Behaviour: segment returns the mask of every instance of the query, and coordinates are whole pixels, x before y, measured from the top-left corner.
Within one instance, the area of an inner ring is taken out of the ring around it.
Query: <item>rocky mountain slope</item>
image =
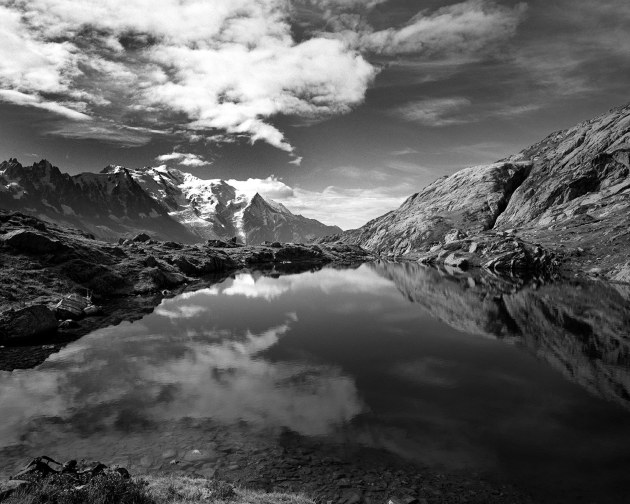
[[[481,256],[484,249],[471,245],[503,236],[510,240],[515,237],[531,244],[538,244],[579,264],[581,269],[592,270],[617,281],[630,281],[630,117],[630,104],[564,131],[554,133],[542,141],[505,160],[492,165],[468,168],[438,180],[410,198],[399,208],[368,223],[364,227],[325,239],[360,245],[379,254],[404,255],[423,258],[429,262],[448,258],[447,252],[456,252],[464,259],[484,265],[489,263]],[[461,247],[447,244],[460,242]]]
[[[257,194],[250,198],[223,180],[203,180],[181,171],[162,167],[131,170],[117,166],[109,166],[99,173],[84,173],[73,176],[64,173],[45,160],[26,168],[13,159],[0,164],[0,207],[12,210],[24,211],[59,224],[78,228],[104,239],[128,237],[145,231],[157,238],[188,243],[200,242],[210,239],[227,239],[235,237],[242,243],[258,244],[264,241],[310,242],[318,237],[342,231],[334,226],[326,226],[318,221],[294,214],[281,204],[266,200]]]

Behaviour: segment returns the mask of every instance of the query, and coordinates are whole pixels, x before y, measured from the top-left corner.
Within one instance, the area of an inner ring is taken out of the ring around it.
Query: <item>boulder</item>
[[[172,262],[180,271],[186,275],[193,276],[197,276],[201,274],[200,268],[196,261],[189,259],[183,255],[179,255],[173,258]]]
[[[55,332],[58,326],[57,320],[53,312],[46,305],[35,305],[15,310],[10,310],[0,315],[0,340],[4,343],[18,343],[23,340],[27,340]]]
[[[100,306],[94,305],[89,305],[83,309],[84,314],[87,316],[93,316],[98,315],[102,313],[102,309]]]
[[[60,241],[42,233],[26,229],[20,229],[5,234],[1,239],[4,243],[13,248],[22,252],[38,254],[57,253],[69,249],[67,246]]]
[[[184,246],[180,243],[172,241],[168,241],[163,243],[163,246],[170,249],[182,249],[183,247]]]
[[[143,294],[160,291],[166,288],[171,288],[182,284],[187,280],[186,276],[179,273],[164,271],[159,268],[147,268],[140,273],[138,282],[134,285],[134,293]]]
[[[466,238],[467,234],[463,232],[458,229],[454,229],[450,231],[444,236],[444,243],[446,244]]]
[[[71,294],[61,299],[55,307],[55,312],[58,319],[63,320],[70,319],[77,320],[83,317],[85,308],[90,304],[86,298],[77,294]]]
[[[458,256],[455,254],[449,254],[444,261],[444,265],[463,270],[467,269],[469,265],[468,259]]]
[[[148,234],[144,233],[140,233],[134,237],[132,241],[135,242],[147,242],[152,239],[151,238]]]
[[[611,280],[616,281],[614,282],[630,283],[630,262],[629,262],[619,268],[612,276]]]

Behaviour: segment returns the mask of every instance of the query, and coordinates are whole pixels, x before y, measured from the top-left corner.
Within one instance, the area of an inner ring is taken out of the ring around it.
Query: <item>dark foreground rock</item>
[[[372,256],[359,247],[345,244],[305,245],[292,243],[228,248],[216,243],[189,245],[158,241],[142,236],[140,241],[129,240],[117,245],[97,240],[87,233],[60,227],[23,214],[0,211],[0,344],[8,345],[40,337],[42,343],[54,345],[124,318],[139,318],[157,304],[161,298],[198,282],[216,280],[240,269],[287,269],[320,267],[326,264],[351,264],[369,260]],[[3,362],[7,349],[0,354],[0,369],[11,365]],[[62,328],[54,338],[50,336],[60,323]]]
[[[45,305],[38,304],[18,309],[11,309],[4,312],[0,315],[0,343],[5,344],[18,343],[30,340],[37,337],[46,336],[56,331],[58,326],[58,321],[53,312]]]

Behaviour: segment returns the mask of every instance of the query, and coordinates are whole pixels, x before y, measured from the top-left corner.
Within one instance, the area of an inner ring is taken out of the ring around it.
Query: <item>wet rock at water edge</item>
[[[467,258],[457,256],[456,254],[449,254],[444,261],[445,265],[462,270],[466,270],[469,266],[469,262]]]
[[[60,320],[64,320],[68,319],[77,320],[81,319],[85,314],[84,310],[90,305],[89,300],[83,296],[76,294],[71,294],[61,299],[55,307],[55,313]]]

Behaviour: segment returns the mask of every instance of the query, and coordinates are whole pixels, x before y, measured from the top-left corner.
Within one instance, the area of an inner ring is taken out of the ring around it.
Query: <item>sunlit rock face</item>
[[[0,165],[0,207],[27,212],[66,225],[83,229],[105,239],[111,239],[147,231],[155,238],[191,243],[214,239],[230,239],[235,237],[243,244],[259,244],[265,241],[310,242],[319,237],[340,232],[338,227],[325,225],[316,220],[293,214],[281,204],[266,200],[258,194],[252,196],[244,193],[221,179],[203,180],[178,170],[161,167],[132,170],[117,166],[108,166],[99,173],[85,173],[73,176],[64,173],[45,160],[26,168],[13,159]]]
[[[566,223],[576,224],[604,218],[613,222],[630,204],[630,160],[630,104],[569,129],[554,133],[543,140],[514,156],[513,160],[527,159],[533,162],[533,167],[528,177],[514,193],[506,209],[499,217],[496,224],[498,228],[529,226],[544,227]]]
[[[360,245],[375,252],[399,255],[421,250],[427,250],[433,245],[444,240],[445,236],[454,229],[460,229],[470,233],[480,232],[492,228],[496,219],[505,208],[512,193],[527,176],[531,167],[531,163],[519,161],[467,168],[451,176],[439,179],[405,201],[400,208],[369,222],[361,228],[343,233],[340,238],[344,241]]]
[[[525,240],[551,248],[580,248],[585,257],[579,261],[583,264],[596,263],[609,278],[623,281],[627,276],[623,269],[630,261],[630,229],[627,224],[630,207],[630,104],[580,124],[570,129],[554,133],[540,142],[497,164],[468,168],[438,180],[407,200],[400,208],[370,222],[361,228],[330,238],[360,245],[381,254],[402,255],[428,251],[434,245],[447,243],[450,234],[468,235],[472,239],[487,230],[516,232]]]

